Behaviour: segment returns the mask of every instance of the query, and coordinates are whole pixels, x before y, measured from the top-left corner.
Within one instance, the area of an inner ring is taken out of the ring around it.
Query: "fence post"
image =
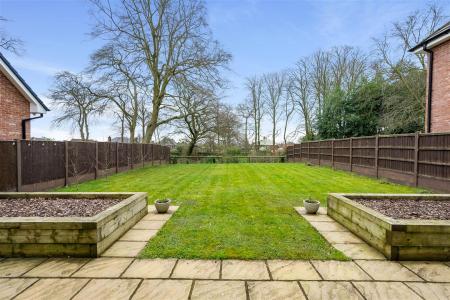
[[[155,145],[151,144],[151,161],[152,167],[154,164],[154,146]]]
[[[299,160],[301,163],[302,159],[302,144],[300,141],[300,151]]]
[[[159,151],[159,157],[160,163],[158,164],[162,165],[162,161],[161,156],[162,152],[161,154],[162,150],[162,146],[160,144],[159,146],[160,150]]]
[[[133,144],[130,144],[130,169],[133,169],[133,158],[134,160],[133,153]]]
[[[375,164],[376,178],[380,177],[379,176],[378,160],[379,154],[379,138],[378,133],[375,137]]]
[[[352,172],[352,163],[353,157],[352,158],[353,153],[352,148],[353,141],[352,143],[353,139],[351,137],[350,139],[350,150],[349,148],[350,154],[350,159],[349,157],[350,163],[350,172]]]
[[[308,152],[306,153],[308,153],[307,157],[308,155],[308,160],[310,160],[310,142],[309,141],[307,142],[308,148]]]
[[[98,164],[99,166],[98,161],[98,143],[96,140],[95,145],[95,179],[99,178],[98,177]]]
[[[414,155],[414,183],[417,188],[418,185],[418,168],[419,150],[419,140],[420,136],[418,132],[416,132],[415,134],[415,138]]]
[[[119,165],[119,149],[118,151],[119,142],[116,142],[116,152],[115,150],[116,154],[116,173],[118,173]]]
[[[21,149],[21,141],[22,140],[18,139],[16,141],[16,170],[17,176],[16,180],[17,186],[16,188],[18,193],[19,192],[22,190],[22,168]]]
[[[69,156],[68,158],[69,154],[68,147],[69,149],[68,141],[66,141],[64,142],[65,154],[65,186],[68,186],[69,184]]]
[[[145,149],[143,142],[141,145],[141,153],[142,163],[142,167],[145,167],[144,152],[144,147]]]
[[[334,168],[334,138],[331,142],[331,154],[332,164],[332,168]]]
[[[317,143],[319,144],[318,151],[318,158],[319,162],[318,163],[320,167],[321,164],[321,146],[322,142],[320,141]]]

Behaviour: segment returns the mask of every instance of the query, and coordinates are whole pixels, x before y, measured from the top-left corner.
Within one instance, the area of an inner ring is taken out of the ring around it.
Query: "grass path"
[[[169,197],[174,199],[181,208],[152,240],[141,254],[144,258],[162,257],[223,259],[228,258],[255,259],[346,259],[344,255],[334,249],[302,218],[293,210],[293,206],[301,206],[303,198],[312,197],[326,204],[326,195],[330,192],[410,193],[423,191],[409,187],[387,183],[341,171],[334,171],[328,168],[308,166],[301,164],[194,164],[189,165],[171,165],[142,168],[60,190],[67,191],[148,191],[150,203],[157,198]]]

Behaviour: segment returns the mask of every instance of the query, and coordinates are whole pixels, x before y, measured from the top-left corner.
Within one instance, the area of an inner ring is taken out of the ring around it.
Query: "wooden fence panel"
[[[362,137],[334,140],[315,141],[292,145],[287,147],[287,161],[306,161],[317,164],[331,165],[335,168],[352,171],[369,176],[384,178],[394,182],[433,189],[441,191],[450,192],[450,133],[442,133],[438,134],[409,134]],[[296,149],[300,149],[298,160],[295,155]]]
[[[21,191],[29,191],[37,189],[46,189],[54,185],[62,184],[65,177],[65,147],[64,142],[44,141],[26,141],[21,141]]]
[[[115,147],[116,147],[114,143],[104,142],[98,142],[98,166],[99,170],[109,170],[115,168],[116,162]]]
[[[332,141],[330,140],[325,140],[320,142],[320,160],[321,164],[325,164],[330,165],[332,164]]]
[[[130,159],[129,154],[130,156],[128,144],[122,143],[118,143],[118,151],[119,155],[118,160],[118,165],[119,169],[128,168],[130,165]]]
[[[135,167],[143,166],[143,155],[147,152],[149,162],[152,158],[151,154],[152,144],[126,144],[103,142],[72,142],[38,141],[20,140],[18,141],[0,141],[0,191],[40,191],[93,179],[116,172],[128,170],[134,162]],[[160,153],[157,159],[161,162],[168,162],[170,153],[168,147],[160,147]]]
[[[450,179],[450,135],[421,135],[419,142],[419,168],[418,172],[420,176],[421,175],[444,178]]]
[[[87,179],[93,177],[95,173],[96,161],[96,149],[95,151],[96,144],[92,142],[70,142],[68,152],[68,161],[69,177],[72,177],[75,181],[79,182]]]
[[[141,144],[131,144],[132,149],[132,153],[133,157],[132,156],[133,165],[137,165],[142,164],[142,148]]]
[[[375,151],[376,153],[375,145],[376,137],[369,137],[367,138],[354,138],[352,141],[352,164],[356,165],[368,167],[375,167]]]
[[[342,139],[340,140],[335,140],[334,143],[334,152],[333,154],[335,163],[345,164],[349,164],[350,162],[350,143],[349,139]]]
[[[381,169],[386,169],[403,172],[410,173],[414,173],[414,156],[415,134],[411,135],[404,135],[382,136],[379,137],[379,153],[378,151],[379,167]]]
[[[0,141],[0,157],[1,155],[0,164],[0,191],[13,191],[17,190],[17,166],[16,168],[17,159],[16,152],[17,154],[16,145],[17,141]]]

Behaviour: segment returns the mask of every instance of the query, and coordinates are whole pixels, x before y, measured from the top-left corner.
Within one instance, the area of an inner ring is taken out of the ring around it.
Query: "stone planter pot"
[[[157,199],[154,204],[156,209],[158,213],[166,213],[168,210],[170,206],[171,200],[169,199]]]
[[[307,214],[316,214],[320,206],[320,202],[315,200],[304,200],[303,203]]]

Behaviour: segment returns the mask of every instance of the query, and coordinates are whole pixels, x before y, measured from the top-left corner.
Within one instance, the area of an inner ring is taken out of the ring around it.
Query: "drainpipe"
[[[32,120],[42,118],[43,116],[42,112],[41,114],[38,115],[40,116],[30,118],[22,119],[22,139],[26,140],[26,122],[28,122]]]
[[[428,79],[428,85],[427,106],[427,120],[426,133],[430,133],[431,131],[431,113],[432,93],[432,86],[433,80],[432,82],[433,76],[433,62],[434,54],[432,50],[426,48],[426,45],[424,45],[423,48],[424,51],[429,54],[429,58]]]

